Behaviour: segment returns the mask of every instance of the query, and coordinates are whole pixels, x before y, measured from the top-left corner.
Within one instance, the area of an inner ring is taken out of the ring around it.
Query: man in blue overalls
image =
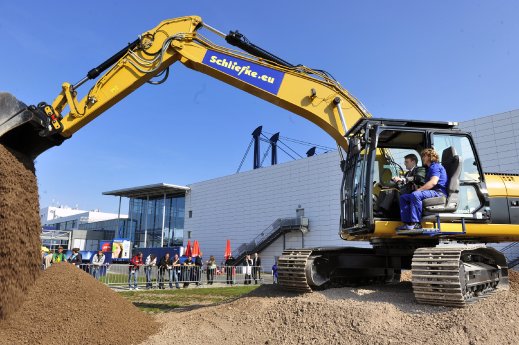
[[[438,162],[439,156],[437,152],[432,148],[428,148],[423,150],[421,154],[423,165],[428,167],[426,175],[425,184],[410,194],[401,195],[400,200],[401,210],[400,208],[401,220],[405,223],[396,230],[405,230],[422,229],[420,222],[422,213],[422,201],[428,198],[444,196],[448,196],[447,188],[448,178],[445,168]]]

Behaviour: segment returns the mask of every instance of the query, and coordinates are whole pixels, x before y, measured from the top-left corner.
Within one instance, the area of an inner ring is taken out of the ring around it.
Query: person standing
[[[231,255],[227,257],[226,261],[225,259],[226,280],[226,284],[229,285],[233,285],[234,281],[234,257]]]
[[[53,254],[52,261],[53,265],[55,263],[65,262],[66,260],[65,254],[63,252],[63,247],[59,246],[58,249],[58,251]]]
[[[203,265],[203,261],[202,257],[203,253],[200,251],[199,255],[195,258],[194,265],[195,263],[194,274],[194,282],[195,280],[197,286],[201,285],[202,271]]]
[[[79,268],[82,263],[82,256],[80,252],[79,254],[79,248],[73,248],[72,251],[73,252],[71,256],[68,260],[69,263],[73,264],[77,267]]]
[[[164,284],[164,274],[168,274],[170,289],[172,286],[172,275],[173,263],[170,257],[170,253],[166,253],[161,259],[159,262],[159,289],[165,289]]]
[[[261,283],[261,259],[257,253],[254,254],[252,273],[253,271],[253,278],[255,282],[255,284],[258,284],[258,280],[260,280]]]
[[[277,263],[275,260],[273,267],[272,265],[272,270],[273,284],[277,284],[278,282],[278,268]]]
[[[44,259],[45,261],[45,269],[49,268],[52,264],[53,254],[49,253],[47,253]]]
[[[180,288],[179,283],[179,279],[181,272],[181,266],[180,259],[178,254],[175,254],[175,255],[172,261],[173,271],[172,269],[173,278],[175,283],[175,287],[178,289]]]
[[[52,263],[52,259],[53,255],[51,254],[47,248],[41,250],[42,262],[42,266],[43,270],[44,270],[50,267]]]
[[[188,287],[191,281],[193,281],[193,269],[195,268],[194,263],[192,259],[192,257],[188,256],[186,262],[185,260],[183,265],[184,273],[184,282],[183,287],[186,288]]]
[[[245,259],[244,265],[244,269],[245,277],[244,284],[247,285],[251,284],[251,280],[253,264],[253,260],[251,259],[250,255],[247,255]]]
[[[92,261],[92,274],[95,278],[95,279],[99,280],[101,275],[101,268],[104,264],[105,260],[105,258],[104,254],[102,250],[99,250],[97,254],[93,256]]]
[[[212,254],[207,262],[207,277],[208,285],[213,285],[214,277],[217,267],[215,258]]]
[[[152,280],[152,271],[154,266],[155,268],[157,259],[155,255],[154,254],[150,254],[146,257],[144,269],[146,278],[146,289],[149,289],[153,287]]]
[[[128,277],[128,284],[130,289],[139,290],[137,283],[138,283],[138,279],[139,271],[140,267],[144,264],[143,261],[143,254],[139,251],[130,261]],[[133,288],[132,285],[132,277],[133,279]]]
[[[401,220],[405,224],[397,228],[397,231],[403,231],[417,229],[421,229],[422,203],[424,199],[443,196],[447,198],[448,194],[447,189],[448,177],[445,168],[439,162],[439,155],[433,148],[428,148],[423,150],[421,154],[422,158],[423,164],[428,167],[426,175],[426,183],[415,191],[409,194],[400,195],[400,206]]]

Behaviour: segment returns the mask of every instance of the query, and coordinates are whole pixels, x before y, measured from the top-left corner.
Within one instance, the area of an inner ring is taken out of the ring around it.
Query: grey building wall
[[[304,238],[304,247],[325,246],[366,245],[366,243],[346,242],[339,238],[340,202],[339,192],[342,176],[339,165],[339,157],[337,151],[324,154],[219,178],[190,185],[191,190],[186,196],[186,208],[184,244],[188,241],[187,233],[191,232],[191,240],[199,240],[205,259],[214,254],[219,264],[223,259],[226,242],[229,238],[233,250],[250,241],[280,217],[296,217],[296,210],[300,205],[304,210],[304,216],[310,219],[309,231]],[[260,254],[264,268],[268,269],[272,266],[275,256],[279,256],[284,248],[282,236]],[[302,248],[301,232],[294,232],[286,235],[286,248]],[[188,217],[191,210],[192,218]]]
[[[485,172],[494,172],[519,173],[519,109],[507,112],[483,117],[472,120],[461,122],[459,127],[464,130],[472,133],[475,140],[479,155]]]

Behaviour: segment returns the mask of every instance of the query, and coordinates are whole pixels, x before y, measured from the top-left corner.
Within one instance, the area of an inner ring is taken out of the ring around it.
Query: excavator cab
[[[456,123],[446,122],[433,122],[368,118],[362,118],[346,134],[349,144],[347,159],[342,162],[343,177],[341,191],[341,237],[371,234],[375,231],[378,222],[400,221],[398,195],[388,202],[387,195],[393,195],[399,188],[390,178],[404,174],[403,164],[405,155],[412,154],[419,158],[418,165],[421,166],[420,153],[424,148],[433,147],[440,156],[449,178],[448,184],[449,194],[448,198],[433,198],[424,204],[423,221],[433,221],[437,217],[450,222],[485,222],[489,220],[488,201],[481,165],[471,135],[458,129]],[[380,208],[380,202],[383,198],[386,202],[385,210]]]

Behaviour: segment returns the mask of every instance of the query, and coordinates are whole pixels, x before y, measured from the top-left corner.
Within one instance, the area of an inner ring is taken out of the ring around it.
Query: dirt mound
[[[0,269],[0,319],[17,309],[28,289],[34,282],[40,271],[40,226],[38,193],[33,161],[19,154],[8,149],[0,144],[0,258],[1,262]]]
[[[19,310],[11,314],[4,320],[0,321],[0,339],[2,344],[96,344],[137,344],[158,330],[158,326],[151,316],[140,311],[128,301],[118,295],[109,288],[81,270],[67,263],[55,264],[43,273],[29,290],[26,298]]]
[[[302,295],[285,293],[272,286],[263,286],[246,297],[233,302],[216,306],[163,314],[157,317],[163,324],[161,332],[149,338],[144,344],[168,344],[168,334],[174,332],[179,339],[189,339],[191,344],[349,344],[357,345],[378,344],[463,344],[471,345],[519,344],[519,274],[511,272],[511,290],[498,292],[486,299],[462,309],[420,305],[414,302],[411,283],[408,281],[393,285],[334,289]]]

